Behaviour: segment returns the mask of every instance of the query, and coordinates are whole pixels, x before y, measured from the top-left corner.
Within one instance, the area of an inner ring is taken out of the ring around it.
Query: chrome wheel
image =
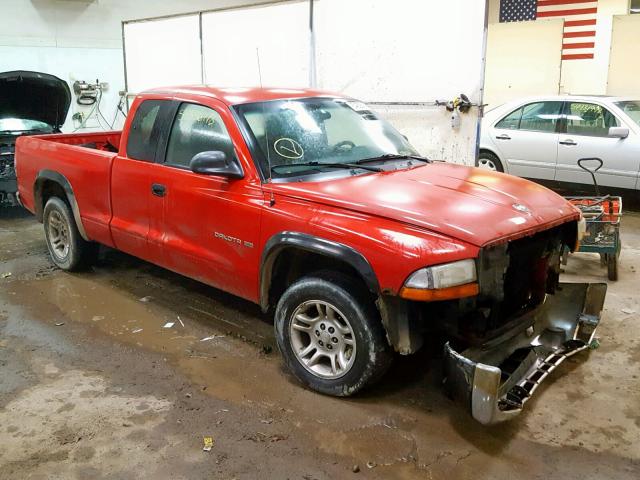
[[[70,248],[70,242],[69,227],[62,214],[58,210],[53,210],[49,215],[47,224],[48,232],[48,239],[52,252],[58,259],[63,260],[68,256]]]
[[[494,161],[490,159],[486,158],[480,158],[478,162],[478,167],[484,169],[494,171],[498,171],[498,169]]]
[[[352,368],[355,358],[356,348],[354,331],[345,316],[334,306],[318,299],[305,302],[298,306],[291,317],[290,328],[291,345],[297,359],[306,370],[319,377],[330,379],[335,379],[343,376]]]

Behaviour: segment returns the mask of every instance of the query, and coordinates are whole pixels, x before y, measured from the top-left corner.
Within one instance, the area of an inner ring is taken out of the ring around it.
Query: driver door
[[[206,105],[182,101],[178,107],[168,137],[164,160],[153,174],[152,183],[164,187],[162,236],[164,267],[245,298],[254,299],[260,261],[257,249],[263,200],[261,185],[253,170],[245,167],[250,160],[237,127],[226,107],[213,100],[208,100]],[[204,151],[222,151],[229,157],[240,158],[245,174],[244,178],[234,179],[214,175],[198,174],[190,171],[189,164],[194,155]]]

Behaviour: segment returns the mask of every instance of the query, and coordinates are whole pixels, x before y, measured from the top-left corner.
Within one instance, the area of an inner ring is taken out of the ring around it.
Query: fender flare
[[[84,228],[76,198],[70,183],[65,176],[57,172],[49,170],[40,170],[37,175],[34,184],[34,204],[35,214],[38,221],[42,222],[44,206],[42,202],[42,184],[46,181],[51,181],[61,186],[65,193],[73,214],[79,233],[84,240],[89,241],[89,239]]]
[[[260,304],[264,312],[268,310],[269,304],[269,295],[274,264],[280,253],[289,248],[294,248],[316,253],[342,261],[354,268],[361,276],[369,290],[375,295],[379,295],[380,289],[377,277],[372,267],[363,255],[351,247],[340,243],[300,232],[285,231],[273,235],[266,243],[262,254],[260,274]]]

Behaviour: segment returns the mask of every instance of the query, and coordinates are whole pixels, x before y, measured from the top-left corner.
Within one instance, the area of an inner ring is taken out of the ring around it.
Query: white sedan
[[[552,96],[524,99],[508,103],[487,112],[482,121],[478,167],[500,171],[523,177],[569,183],[592,184],[591,176],[577,166],[578,159],[595,157],[603,160],[603,165],[596,175],[599,185],[628,189],[640,189],[640,99],[600,96]],[[584,162],[587,167],[596,167],[597,163]]]

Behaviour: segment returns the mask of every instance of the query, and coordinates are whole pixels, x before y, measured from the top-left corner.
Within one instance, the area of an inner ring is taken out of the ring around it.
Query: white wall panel
[[[261,83],[266,86],[309,87],[309,6],[307,1],[301,2],[203,13],[202,18],[204,64],[204,77],[207,84],[219,86],[257,86]]]
[[[611,54],[608,77],[607,94],[624,96],[629,95],[640,96],[640,15],[631,15],[627,16],[613,16],[613,24]]]
[[[316,8],[316,28],[319,87],[345,92],[368,101],[426,101],[441,98],[451,99],[462,92],[474,100],[478,101],[482,82],[482,71],[485,1],[465,0],[434,1],[412,0],[378,1],[374,0],[318,0]]]
[[[480,103],[483,83],[484,40],[485,32],[485,2],[480,0],[460,0],[438,1],[408,0],[383,1],[369,0],[317,0],[315,28],[316,34],[318,87],[342,93],[371,102],[433,102],[437,100],[451,100],[463,92],[476,104]],[[451,115],[441,106],[373,106],[404,133],[420,152],[432,158],[467,164],[474,164],[479,111],[476,107],[466,114],[462,114],[458,128],[452,128]]]
[[[553,94],[559,94],[561,70],[561,49],[563,34],[563,22],[559,20],[501,23],[489,24],[484,102],[491,108],[523,96]]]
[[[127,87],[130,92],[137,92],[149,88],[185,84],[200,84],[202,80],[199,19],[198,14],[162,19],[128,23],[124,25],[126,63],[127,71]]]

